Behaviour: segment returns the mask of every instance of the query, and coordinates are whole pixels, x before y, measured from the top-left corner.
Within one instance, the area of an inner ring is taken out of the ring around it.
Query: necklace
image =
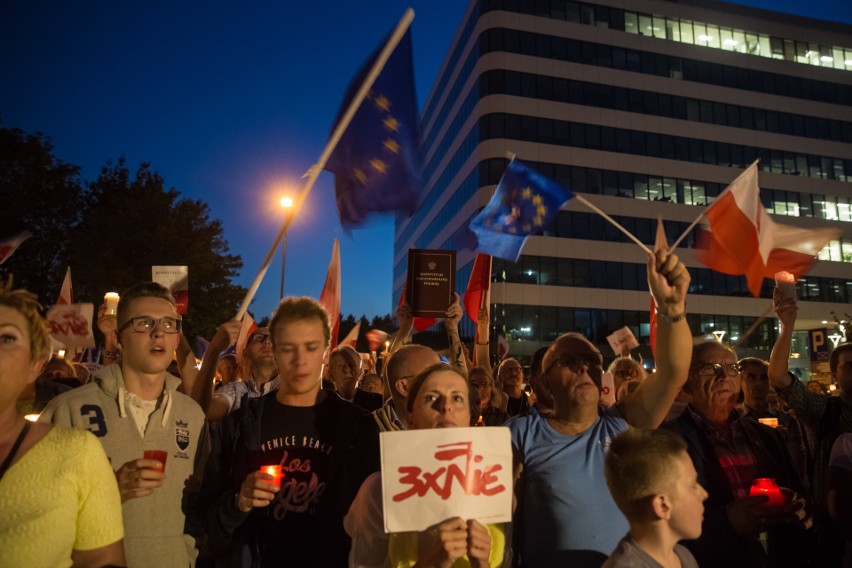
[[[7,470],[10,466],[26,435],[30,427],[30,421],[25,421],[22,429],[15,441],[9,453],[6,458],[0,466],[0,478],[1,480]]]

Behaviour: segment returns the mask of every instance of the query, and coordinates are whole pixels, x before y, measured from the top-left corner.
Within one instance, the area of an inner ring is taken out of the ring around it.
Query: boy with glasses
[[[207,453],[205,418],[201,408],[189,397],[176,391],[180,380],[166,372],[180,340],[182,322],[170,292],[159,284],[148,282],[135,285],[123,293],[117,309],[117,326],[114,339],[123,352],[120,363],[109,365],[97,372],[93,382],[55,398],[42,413],[40,420],[91,431],[101,442],[116,474],[121,497],[125,530],[125,548],[128,565],[141,567],[190,566],[194,564],[196,553],[194,538],[185,533],[184,503],[190,491],[198,486],[196,472],[200,473]],[[165,451],[165,461],[143,458],[147,450]]]

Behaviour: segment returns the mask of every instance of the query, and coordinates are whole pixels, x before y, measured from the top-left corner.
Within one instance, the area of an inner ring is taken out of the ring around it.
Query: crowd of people
[[[659,566],[826,567],[852,564],[852,344],[838,345],[829,363],[840,397],[812,391],[787,370],[797,302],[777,295],[772,302],[782,328],[769,360],[742,358],[720,341],[695,340],[685,318],[689,272],[676,256],[660,250],[647,258],[648,285],[657,307],[656,369],[651,372],[625,352],[607,366],[617,389],[614,405],[601,398],[604,355],[580,333],[566,332],[532,356],[527,374],[516,358],[490,361],[488,308],[481,309],[472,357],[457,335],[462,312],[457,295],[445,318],[449,349],[444,357],[427,346],[408,342],[414,319],[405,303],[398,310],[400,328],[381,368],[347,345],[333,349],[328,313],[311,298],[284,298],[266,325],[253,330],[240,353],[233,351],[242,323],[228,320],[218,328],[199,367],[182,334],[182,321],[170,292],[156,283],[139,283],[123,293],[114,316],[101,311],[97,324],[106,337],[103,364],[97,371],[50,355],[50,340],[35,297],[5,282],[0,292],[0,566],[151,566],[448,567],[452,566],[607,567]],[[512,523],[452,516],[420,532],[385,533],[380,438],[381,432],[470,427],[507,427],[514,455]],[[755,481],[775,487],[775,492],[754,492]]]

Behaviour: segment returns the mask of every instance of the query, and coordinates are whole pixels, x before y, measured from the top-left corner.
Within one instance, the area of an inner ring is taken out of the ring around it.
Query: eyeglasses
[[[585,368],[590,375],[595,375],[599,376],[603,373],[602,363],[600,357],[593,355],[586,355],[582,356],[566,353],[559,355],[546,371],[547,373],[554,368],[567,369],[574,373],[581,373]]]
[[[471,385],[478,389],[487,388],[491,388],[491,384],[489,382],[485,381],[470,381]]]
[[[270,334],[255,333],[251,338],[252,339],[248,342],[252,344],[257,343],[263,343],[270,339]]]
[[[715,376],[719,374],[723,374],[729,377],[733,377],[738,375],[741,369],[739,365],[735,363],[728,364],[710,363],[702,364],[694,368],[699,376],[708,377]]]
[[[168,334],[174,334],[179,333],[182,329],[182,320],[178,318],[168,317],[157,319],[147,316],[138,316],[130,319],[123,325],[119,328],[119,332],[131,327],[134,332],[145,333],[153,333],[158,329]]]

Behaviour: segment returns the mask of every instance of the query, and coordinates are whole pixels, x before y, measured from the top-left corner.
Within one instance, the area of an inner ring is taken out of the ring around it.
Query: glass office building
[[[798,329],[833,328],[832,311],[843,320],[852,302],[852,26],[710,1],[660,1],[472,0],[421,113],[424,191],[416,215],[396,220],[393,287],[397,301],[406,278],[408,248],[454,249],[458,251],[457,289],[463,294],[473,262],[467,223],[487,202],[512,152],[546,176],[585,196],[647,244],[653,244],[657,215],[663,216],[670,244],[742,170],[758,158],[762,202],[777,222],[809,228],[831,226],[841,228],[841,238],[828,244],[813,270],[797,283],[800,302]],[[541,235],[529,238],[518,264],[495,259],[492,274],[492,333],[505,336],[512,354],[524,359],[564,331],[580,331],[611,357],[605,336],[626,325],[646,345],[650,328],[644,253],[611,225],[576,201],[570,201]],[[676,249],[693,274],[687,313],[694,335],[725,330],[725,340],[735,344],[753,326],[740,351],[767,356],[776,336],[775,317],[759,320],[771,304],[772,281],[766,280],[759,300],[748,295],[744,278],[715,273],[694,260],[694,232]],[[473,336],[473,324],[463,325],[463,336]]]

